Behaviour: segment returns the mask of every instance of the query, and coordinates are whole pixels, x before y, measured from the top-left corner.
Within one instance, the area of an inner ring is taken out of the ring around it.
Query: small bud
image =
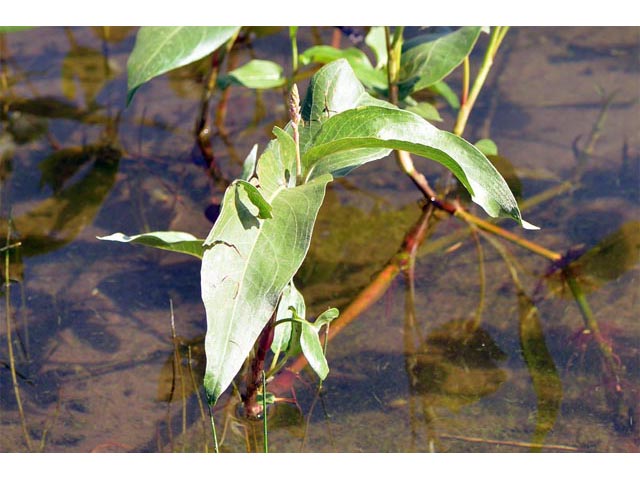
[[[297,125],[300,121],[300,100],[297,85],[293,84],[290,92],[289,101],[289,115],[292,122]]]

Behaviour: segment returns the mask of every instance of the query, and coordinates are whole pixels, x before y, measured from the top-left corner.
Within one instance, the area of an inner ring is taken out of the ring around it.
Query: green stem
[[[211,425],[212,435],[214,443],[214,449],[215,453],[219,453],[219,447],[216,430],[212,406],[210,403],[207,403],[208,407]]]
[[[295,80],[299,68],[299,64],[297,38],[297,34],[298,26],[289,26],[289,35],[291,44],[292,56],[292,72],[289,86],[290,88]]]
[[[453,133],[461,137],[466,126],[469,116],[474,105],[485,82],[492,65],[498,49],[507,32],[510,27],[495,27],[492,30],[489,42],[483,61],[468,97],[461,105],[453,132]]]

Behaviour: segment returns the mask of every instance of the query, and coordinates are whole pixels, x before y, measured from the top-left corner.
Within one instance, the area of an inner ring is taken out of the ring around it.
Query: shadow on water
[[[307,371],[292,376],[270,411],[270,447],[281,451],[639,451],[637,419],[640,387],[638,300],[640,150],[638,145],[637,30],[577,29],[515,29],[491,87],[479,105],[472,135],[490,137],[500,146],[499,155],[488,155],[542,231],[528,238],[564,254],[559,262],[549,262],[470,231],[456,221],[439,217],[428,240],[417,252],[414,276],[399,276],[384,297],[329,344],[329,376],[318,392],[316,379]],[[118,231],[185,230],[204,235],[217,214],[225,183],[239,174],[242,161],[255,142],[264,147],[274,124],[282,125],[285,114],[279,90],[250,92],[234,86],[212,97],[207,135],[197,139],[194,132],[210,62],[207,58],[147,84],[125,110],[126,59],[133,45],[135,28],[48,28],[0,35],[0,234],[12,247],[3,251],[3,325],[0,336],[0,414],[3,424],[2,451],[211,451],[212,443],[202,389],[204,312],[200,302],[199,263],[135,249],[99,244],[94,237]],[[418,195],[390,161],[361,167],[357,174],[332,184],[317,220],[309,255],[295,278],[313,315],[332,305],[345,309],[395,254],[419,214]],[[237,417],[237,395],[230,391],[215,409],[222,451],[260,451],[262,426]],[[255,57],[288,62],[288,32],[256,29],[244,33],[229,57],[229,69]],[[301,30],[301,46],[329,41],[332,29]],[[423,168],[438,186],[448,184],[441,171],[430,164]],[[615,93],[603,107],[594,85]],[[468,206],[468,193],[455,189],[455,198]],[[533,206],[526,202],[557,189]],[[442,110],[446,124],[456,112]],[[20,395],[15,395],[13,369]]]

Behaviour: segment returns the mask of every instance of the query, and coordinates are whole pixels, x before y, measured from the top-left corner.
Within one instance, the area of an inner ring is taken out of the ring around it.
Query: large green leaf
[[[324,197],[326,184],[333,178],[329,175],[320,176],[306,184],[294,187],[285,173],[294,157],[290,148],[291,138],[282,130],[276,130],[277,137],[258,160],[258,176],[262,198],[271,205],[272,218],[261,218],[260,211],[239,183],[233,183],[225,193],[221,214],[206,240],[201,273],[202,296],[206,311],[208,328],[205,343],[207,362],[204,384],[210,402],[214,403],[229,385],[241,367],[263,328],[275,310],[282,292],[297,271],[307,253],[316,216]]]
[[[337,176],[345,175],[358,166],[385,156],[393,149],[404,150],[437,161],[452,171],[469,192],[473,201],[479,205],[491,216],[509,216],[526,227],[532,227],[523,221],[516,201],[506,182],[487,158],[475,147],[456,135],[438,129],[417,115],[407,111],[379,106],[367,106],[345,111],[329,118],[315,133],[312,146],[304,152],[302,159],[304,176],[308,179],[327,173]]]
[[[137,88],[144,83],[157,76],[200,59],[216,50],[235,34],[240,27],[217,26],[213,27],[160,27],[146,26],[139,29],[134,47],[127,64],[128,74],[128,85],[127,104],[129,104]]]
[[[464,27],[443,35],[425,35],[409,40],[405,43],[401,58],[400,81],[398,85],[400,98],[403,98],[413,92],[426,88],[442,79],[458,66],[471,51],[481,31],[481,27]]]
[[[120,233],[115,233],[108,236],[96,237],[100,240],[115,241],[125,243],[134,243],[179,253],[183,253],[191,255],[201,259],[203,255],[203,239],[198,239],[189,233],[170,231],[160,231],[130,236]]]
[[[342,59],[331,63],[320,69],[312,79],[302,107],[302,115],[306,125],[301,131],[301,149],[304,177],[308,180],[327,173],[335,177],[345,175],[362,164],[387,156],[393,148],[403,150],[435,160],[451,170],[470,193],[473,200],[492,216],[509,216],[526,228],[537,228],[523,221],[516,201],[506,182],[487,158],[475,147],[456,135],[438,129],[417,115],[370,96],[356,77],[348,62]]]

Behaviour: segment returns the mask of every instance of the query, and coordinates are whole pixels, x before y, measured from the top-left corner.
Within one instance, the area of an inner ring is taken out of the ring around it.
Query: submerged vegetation
[[[318,396],[332,374],[326,353],[334,337],[386,295],[399,276],[406,286],[403,344],[411,411],[419,409],[413,402],[419,398],[426,428],[426,450],[439,450],[444,439],[482,442],[472,435],[436,435],[437,409],[457,411],[497,392],[508,379],[500,365],[509,358],[492,336],[485,314],[489,286],[496,286],[487,273],[488,246],[505,265],[518,322],[508,328],[518,338],[519,352],[536,399],[529,441],[492,440],[499,444],[538,451],[579,449],[550,442],[565,396],[562,374],[545,331],[549,328],[538,306],[542,285],[571,299],[582,319],[570,358],[588,353],[595,359],[611,426],[623,435],[636,435],[635,388],[629,381],[627,368],[589,305],[588,293],[636,268],[640,246],[640,223],[632,220],[592,245],[555,251],[524,232],[539,228],[525,221],[521,212],[579,189],[613,98],[608,96],[583,148],[575,147],[575,178],[523,198],[521,182],[492,139],[483,137],[472,144],[463,137],[477,101],[508,36],[509,27],[436,29],[408,36],[404,28],[372,27],[350,48],[319,43],[299,52],[298,28],[289,27],[290,65],[255,58],[240,66],[231,65],[231,52],[259,33],[247,27],[141,27],[128,59],[126,103],[131,109],[148,84],[191,67],[200,69],[202,92],[193,140],[211,182],[221,194],[208,215],[214,223],[206,238],[178,230],[115,233],[97,238],[148,246],[197,258],[200,262],[200,291],[206,314],[207,334],[188,341],[177,336],[172,305],[171,316],[173,351],[162,370],[158,399],[165,401],[181,398],[183,432],[187,423],[186,402],[195,392],[201,419],[208,415],[212,432],[203,432],[205,450],[226,451],[225,440],[236,423],[260,421],[260,440],[244,435],[248,450],[269,450],[269,433],[281,422],[298,424],[302,412],[295,392],[307,367],[319,378]],[[115,138],[120,115],[106,119],[100,142],[83,147],[61,147],[39,164],[42,184],[54,194],[25,213],[10,216],[3,222],[8,369],[28,450],[35,449],[22,409],[10,311],[11,256],[36,255],[61,248],[73,240],[96,213],[114,184],[124,151]],[[468,238],[474,248],[465,255],[477,258],[479,302],[467,317],[455,318],[425,332],[418,319],[416,289],[425,281],[442,288],[449,272],[416,272],[416,265],[430,254],[455,251]],[[237,178],[230,178],[211,148],[214,135],[227,136],[225,121],[235,108],[228,95],[232,88],[254,90],[258,100],[265,91],[279,92],[286,117],[272,128],[270,142],[244,153]],[[332,200],[331,185],[358,176],[358,167],[392,161],[414,186],[422,201],[372,227],[366,225],[377,220]],[[82,57],[84,70],[68,60],[64,90],[73,98],[75,80],[95,71],[94,52],[75,44],[70,55]],[[95,96],[118,72],[107,61],[105,74],[92,79],[93,88],[85,91],[86,111],[68,113],[102,123]],[[546,262],[545,273],[533,290],[523,277],[528,274],[511,249],[518,248]],[[3,121],[11,142],[18,142],[15,112],[27,112],[29,107],[5,94]],[[414,161],[421,156],[447,168],[447,181],[432,185]],[[318,295],[313,280],[339,278],[341,266],[353,261],[355,276],[343,286],[337,281]],[[363,244],[362,257],[343,258],[345,240]],[[455,112],[451,132],[435,127],[446,109]],[[437,230],[451,216],[463,227],[444,235]],[[317,231],[328,222],[342,223],[319,241]],[[500,221],[507,218],[524,228],[513,230]],[[377,248],[382,261],[376,265],[368,256]],[[482,208],[484,214],[477,215],[468,200]],[[199,396],[204,385],[206,405]],[[221,430],[215,418],[224,418]]]

